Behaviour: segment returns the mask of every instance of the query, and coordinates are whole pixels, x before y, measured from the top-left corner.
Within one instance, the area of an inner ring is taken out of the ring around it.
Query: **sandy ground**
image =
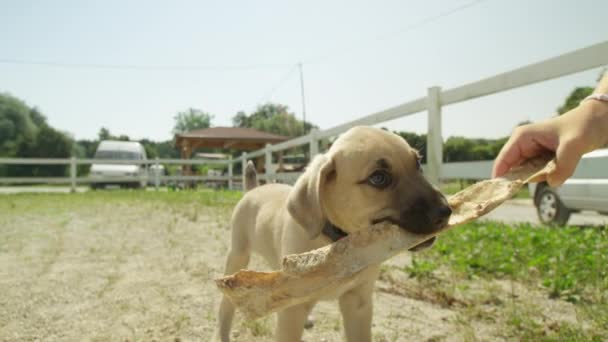
[[[208,207],[201,204],[173,205],[158,201],[85,201],[81,204],[55,204],[51,201],[38,208],[22,196],[14,198],[3,196],[0,201],[10,201],[0,219],[0,341],[168,341],[210,341],[214,333],[219,294],[212,280],[222,274],[229,236],[228,224],[231,207]],[[406,254],[386,262],[375,295],[373,335],[375,341],[447,341],[513,339],[518,335],[510,322],[515,317],[530,317],[547,329],[560,322],[579,324],[575,308],[567,302],[550,300],[540,290],[527,288],[517,282],[454,279],[448,274],[426,282],[412,279],[402,270],[410,261],[410,256]],[[315,326],[305,332],[304,341],[343,341],[341,321],[336,302],[321,302],[313,311]],[[237,315],[233,333],[235,341],[272,341],[275,317],[250,322]],[[255,259],[250,268],[266,269],[259,259]]]

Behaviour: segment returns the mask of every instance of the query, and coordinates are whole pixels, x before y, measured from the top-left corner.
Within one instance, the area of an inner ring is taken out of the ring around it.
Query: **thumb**
[[[557,187],[563,184],[574,172],[579,162],[584,151],[581,145],[574,141],[571,140],[560,143],[556,151],[556,169],[546,177],[550,187]]]

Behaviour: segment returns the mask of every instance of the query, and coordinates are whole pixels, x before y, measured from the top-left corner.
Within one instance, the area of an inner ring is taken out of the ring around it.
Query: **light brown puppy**
[[[327,153],[316,157],[293,187],[280,184],[269,184],[250,190],[236,206],[231,220],[232,232],[232,244],[227,259],[225,273],[230,274],[247,267],[252,252],[262,255],[273,269],[279,269],[284,255],[304,252],[324,246],[347,234],[367,227],[381,221],[390,221],[409,231],[416,233],[428,233],[438,230],[446,224],[451,212],[443,195],[425,180],[421,172],[419,154],[400,137],[392,133],[372,127],[354,127],[339,137]],[[337,293],[330,294],[327,299],[338,298],[347,341],[371,341],[372,297],[374,283],[378,276],[380,264],[361,272],[355,281]],[[300,341],[306,319],[315,303],[311,302],[293,307],[278,313],[276,341]],[[223,341],[229,341],[231,325],[235,308],[225,296],[220,304],[218,337]],[[431,246],[432,241],[422,246]]]

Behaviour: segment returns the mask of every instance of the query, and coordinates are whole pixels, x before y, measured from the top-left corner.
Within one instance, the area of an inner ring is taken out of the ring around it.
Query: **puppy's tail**
[[[248,161],[248,162],[244,171],[245,176],[244,181],[244,191],[246,192],[251,190],[259,185],[257,177],[257,175],[254,163],[252,161]]]

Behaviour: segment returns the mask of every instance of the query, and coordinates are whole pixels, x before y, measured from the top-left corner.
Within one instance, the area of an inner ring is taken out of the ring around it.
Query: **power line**
[[[303,67],[302,62],[298,64],[300,79],[300,84],[301,96],[302,106],[303,126],[303,133],[306,134],[306,108],[305,95],[304,84],[303,71]]]
[[[36,66],[64,68],[79,69],[102,69],[150,71],[232,71],[275,68],[282,68],[291,66],[294,64],[260,64],[238,65],[145,65],[123,64],[100,64],[78,63],[39,61],[15,59],[0,59],[0,64]]]
[[[393,38],[394,36],[410,32],[428,24],[439,20],[445,17],[449,16],[487,1],[488,0],[476,0],[460,6],[447,10],[435,15],[427,17],[419,21],[398,30],[384,33],[363,42],[366,43],[373,43]],[[316,57],[307,61],[305,64],[317,64],[325,62],[328,59],[345,54],[354,50],[361,48],[361,44],[353,45],[340,49],[333,53]]]
[[[257,104],[265,102],[269,100],[271,96],[289,80],[291,76],[298,67],[297,63],[296,65],[292,65],[292,67],[274,86],[267,91],[263,97],[262,96],[258,102],[257,100]]]

